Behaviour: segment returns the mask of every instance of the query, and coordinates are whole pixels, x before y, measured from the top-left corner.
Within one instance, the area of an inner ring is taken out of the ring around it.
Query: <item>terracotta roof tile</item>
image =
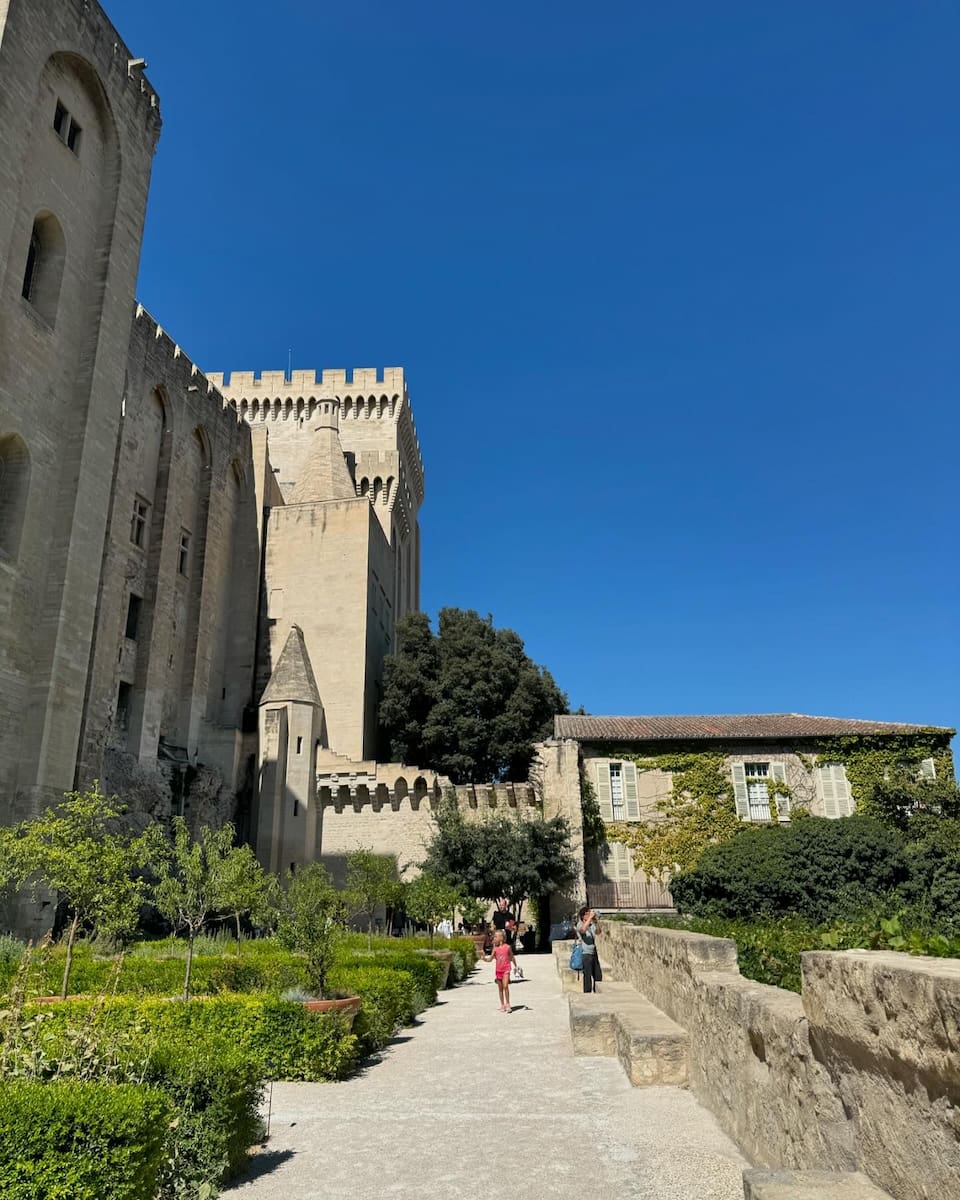
[[[956,731],[948,728],[796,714],[748,714],[744,715],[690,715],[615,717],[572,715],[555,716],[555,737],[588,741],[635,741],[658,740],[787,738],[850,735],[872,735],[917,733],[931,730],[951,735]]]

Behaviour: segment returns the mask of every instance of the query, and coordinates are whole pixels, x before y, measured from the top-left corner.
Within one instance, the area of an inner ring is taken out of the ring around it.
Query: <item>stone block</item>
[[[633,1086],[684,1086],[688,1077],[687,1057],[688,1037],[682,1029],[628,985],[620,983],[604,983],[602,993],[570,995],[568,999],[574,1054],[617,1057]]]

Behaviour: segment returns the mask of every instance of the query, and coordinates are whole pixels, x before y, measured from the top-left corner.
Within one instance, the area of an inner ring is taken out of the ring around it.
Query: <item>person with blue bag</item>
[[[581,967],[584,993],[597,992],[596,984],[603,978],[596,947],[596,936],[601,929],[595,910],[585,904],[579,911],[579,923],[577,931],[580,940],[575,948],[581,950]],[[571,967],[573,968],[573,955],[571,955]]]

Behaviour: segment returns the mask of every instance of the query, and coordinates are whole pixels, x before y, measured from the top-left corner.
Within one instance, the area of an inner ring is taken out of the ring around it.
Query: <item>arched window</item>
[[[27,252],[21,294],[52,327],[55,323],[65,259],[65,242],[60,224],[52,213],[46,212],[38,215],[34,222]]]
[[[0,558],[14,561],[18,559],[29,490],[30,472],[30,459],[26,445],[18,435],[0,435]]]
[[[382,487],[382,479],[379,477],[375,477],[373,485],[373,492],[372,497],[374,505],[375,504],[379,503],[381,499]]]

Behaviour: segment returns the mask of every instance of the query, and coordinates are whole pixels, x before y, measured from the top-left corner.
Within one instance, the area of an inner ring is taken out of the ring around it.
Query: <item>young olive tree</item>
[[[343,934],[343,902],[322,864],[314,863],[287,877],[287,887],[278,895],[277,938],[283,946],[304,956],[309,987],[318,998],[323,998],[328,974],[336,947]]]
[[[234,846],[223,859],[220,869],[219,910],[234,921],[237,940],[237,955],[241,953],[241,917],[248,915],[256,922],[267,918],[273,907],[272,900],[274,891],[278,885],[276,876],[265,872],[249,845]]]
[[[416,921],[428,925],[431,948],[434,943],[434,934],[437,924],[446,917],[452,917],[454,911],[461,902],[462,894],[458,888],[441,878],[424,871],[404,886],[404,903],[407,913]]]
[[[105,797],[96,781],[86,791],[66,793],[64,800],[35,818],[19,824],[4,841],[10,872],[20,885],[31,885],[34,890],[46,886],[68,904],[71,916],[68,929],[61,998],[67,995],[77,933],[82,926],[93,925],[101,932],[122,938],[136,929],[147,886],[138,872],[150,856],[146,837],[133,837],[121,826],[124,810],[115,797]]]
[[[234,852],[234,827],[229,823],[216,830],[205,826],[200,828],[196,840],[192,837],[184,818],[177,816],[172,821],[172,838],[155,837],[154,849],[157,880],[154,891],[154,901],[159,912],[179,931],[185,931],[187,938],[187,954],[183,994],[183,1000],[189,1000],[195,939],[212,915],[226,907],[226,885],[230,872],[227,863]]]
[[[396,903],[400,890],[399,885],[396,858],[377,854],[369,849],[360,847],[347,856],[347,868],[345,894],[346,902],[352,917],[366,916],[368,948],[372,948],[372,935],[375,911],[379,903],[389,907]]]

